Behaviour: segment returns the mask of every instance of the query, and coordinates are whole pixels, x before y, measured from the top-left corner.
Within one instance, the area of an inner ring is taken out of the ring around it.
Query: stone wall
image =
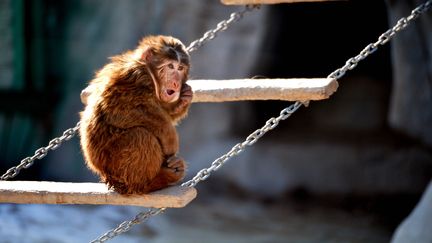
[[[412,137],[421,141],[429,146],[432,146],[432,107],[432,30],[432,14],[429,12],[417,20],[416,23],[406,29],[397,36],[392,43],[392,54],[394,82],[391,99],[389,117],[389,121],[392,127]],[[400,18],[409,14],[411,10],[422,1],[395,0],[393,1],[388,1],[390,23],[395,23]]]
[[[419,18],[416,23],[409,27],[404,31],[393,41],[392,52],[394,83],[392,91],[389,119],[391,126],[403,133],[408,135],[428,148],[431,148],[432,142],[432,129],[430,125],[432,122],[432,59],[432,15],[430,11]],[[392,240],[393,243],[412,242],[432,242],[432,234],[430,230],[430,226],[432,222],[432,211],[430,206],[432,202],[432,181],[425,191],[423,197],[407,218],[400,224],[395,233]],[[412,9],[421,3],[420,1],[406,0],[392,0],[388,2],[390,24],[396,23],[398,19],[409,14]],[[408,48],[412,46],[416,48]]]

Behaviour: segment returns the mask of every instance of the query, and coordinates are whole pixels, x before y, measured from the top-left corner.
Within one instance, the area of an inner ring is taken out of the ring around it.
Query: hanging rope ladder
[[[79,129],[79,121],[74,128],[67,129],[62,136],[52,139],[47,146],[37,150],[33,156],[25,158],[16,166],[9,169],[0,178],[0,202],[11,203],[76,204],[99,204],[130,205],[148,207],[152,209],[140,213],[131,220],[125,221],[92,242],[104,242],[120,234],[129,231],[132,226],[143,222],[147,219],[163,212],[169,207],[183,207],[195,198],[197,193],[194,187],[200,182],[206,180],[213,172],[218,170],[231,158],[237,155],[250,146],[269,131],[273,129],[282,121],[289,117],[303,105],[307,105],[309,101],[326,99],[336,91],[338,86],[337,80],[344,76],[346,72],[355,68],[357,64],[393,38],[395,34],[404,29],[413,21],[432,7],[432,0],[428,0],[413,10],[409,16],[401,18],[396,24],[381,35],[376,42],[370,43],[357,55],[347,60],[345,65],[331,73],[327,78],[315,79],[255,79],[233,80],[192,80],[188,81],[194,92],[193,102],[216,102],[246,100],[283,100],[295,102],[281,111],[279,116],[270,118],[264,126],[254,131],[242,142],[237,144],[229,151],[213,161],[209,167],[201,170],[190,180],[179,186],[170,187],[159,191],[144,195],[123,196],[111,191],[103,183],[74,183],[52,182],[18,181],[6,181],[17,176],[21,169],[27,169],[36,161],[46,156],[49,151],[57,149],[62,143],[74,137]],[[229,19],[221,21],[216,28],[205,33],[203,37],[191,43],[187,49],[189,53],[196,50],[207,42],[215,38],[218,33],[225,30],[234,23],[239,21],[245,13],[258,9],[260,5],[247,5],[244,10],[232,13]],[[285,2],[312,2],[325,0],[221,0],[225,4],[249,4],[262,3],[267,4]],[[86,101],[86,93],[92,90],[84,90],[81,98],[84,104]]]

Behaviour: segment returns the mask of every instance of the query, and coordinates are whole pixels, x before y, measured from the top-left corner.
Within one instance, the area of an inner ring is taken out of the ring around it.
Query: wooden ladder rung
[[[243,79],[221,80],[189,80],[187,83],[191,86],[194,93],[192,102],[219,102],[230,101],[253,100],[274,100],[299,101],[320,100],[329,98],[338,88],[338,83],[336,79],[320,78],[307,79],[303,78],[296,79]]]
[[[106,185],[102,183],[82,183],[60,182],[34,181],[0,181],[0,203],[6,203],[29,204],[98,204],[121,205],[126,205],[159,208],[171,207],[176,208],[184,207],[196,197],[197,192],[195,188],[176,186],[169,187],[164,189],[147,194],[124,196],[108,189]]]
[[[288,3],[292,3],[311,2],[320,2],[339,1],[347,1],[345,0],[221,0],[222,3],[226,5],[237,5],[256,4],[271,4]]]

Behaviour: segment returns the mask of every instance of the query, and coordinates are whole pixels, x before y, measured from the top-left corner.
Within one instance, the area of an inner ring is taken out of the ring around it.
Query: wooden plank
[[[98,204],[121,205],[126,205],[148,207],[159,208],[170,207],[177,208],[186,206],[191,201],[195,198],[197,193],[195,188],[176,186],[166,188],[162,190],[142,195],[136,195],[124,196],[108,189],[106,185],[102,183],[81,183],[59,182],[35,181],[0,181],[0,202],[5,203],[32,204]]]
[[[298,101],[319,100],[326,99],[336,91],[338,87],[338,83],[335,79],[319,78],[307,79],[299,78],[297,79],[243,79],[221,80],[189,80],[187,83],[191,86],[194,93],[192,102],[219,102],[230,101],[253,100],[275,100]],[[87,98],[92,91],[93,86],[89,86],[81,92],[81,101],[86,105]]]
[[[192,80],[188,81],[194,91],[193,102],[220,102],[229,101],[252,100],[275,100],[298,101],[319,100],[326,99],[338,89],[338,82],[333,79],[317,78],[315,79],[244,79],[222,80]]]
[[[226,5],[238,5],[257,4],[270,4],[289,3],[293,3],[312,2],[320,2],[339,1],[347,1],[345,0],[221,0],[222,3]]]

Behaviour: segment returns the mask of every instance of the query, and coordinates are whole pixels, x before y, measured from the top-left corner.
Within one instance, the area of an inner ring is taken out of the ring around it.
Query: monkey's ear
[[[144,48],[139,51],[141,52],[140,55],[140,60],[146,63],[150,63],[153,57],[154,53],[152,49],[153,48],[147,47]]]

